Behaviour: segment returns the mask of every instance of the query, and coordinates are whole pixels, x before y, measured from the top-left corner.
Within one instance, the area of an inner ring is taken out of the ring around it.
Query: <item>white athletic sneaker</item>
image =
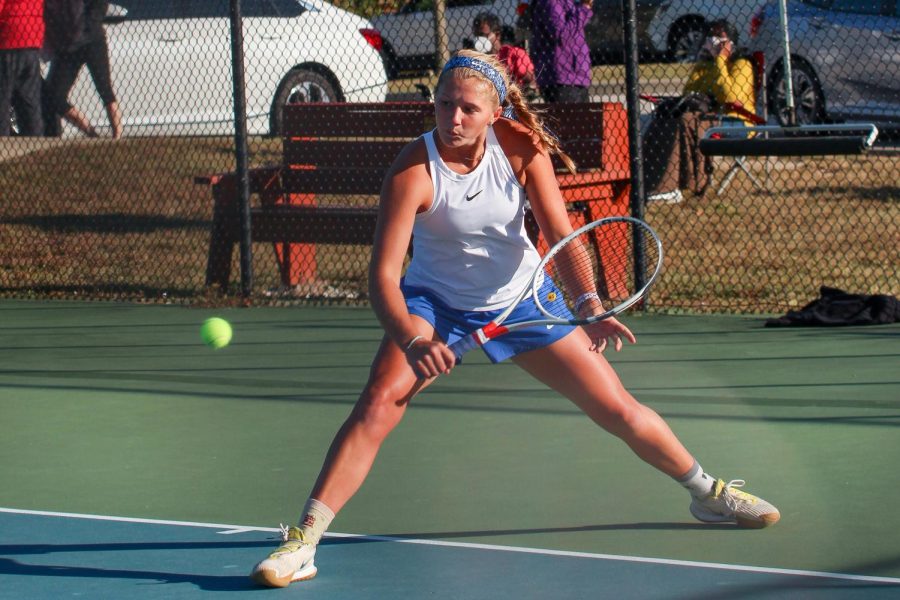
[[[660,202],[668,204],[673,204],[682,202],[683,196],[681,189],[675,189],[674,191],[659,193],[647,196],[646,200],[649,202]]]
[[[317,568],[314,564],[314,557],[317,546],[304,542],[302,531],[297,527],[287,527],[280,525],[283,543],[265,559],[256,565],[249,576],[260,585],[271,587],[286,587],[292,582],[305,580],[313,578],[317,572]]]
[[[701,521],[709,523],[731,522],[745,528],[762,528],[775,524],[780,518],[780,514],[777,508],[764,500],[738,489],[746,484],[744,480],[732,480],[726,484],[723,479],[719,479],[708,496],[702,499],[694,498],[690,506],[690,511],[694,517]]]

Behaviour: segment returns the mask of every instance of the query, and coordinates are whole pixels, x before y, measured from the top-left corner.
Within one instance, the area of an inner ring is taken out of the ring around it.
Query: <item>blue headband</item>
[[[499,72],[487,63],[475,58],[463,56],[455,56],[448,61],[443,69],[443,72],[456,68],[465,67],[477,71],[486,77],[494,86],[498,94],[500,105],[504,102],[507,93],[506,86],[502,77]]]

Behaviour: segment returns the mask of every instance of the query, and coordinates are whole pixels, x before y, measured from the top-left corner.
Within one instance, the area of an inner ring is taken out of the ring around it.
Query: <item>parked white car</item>
[[[436,60],[436,50],[434,22],[434,0],[410,0],[395,13],[372,17],[373,24],[382,34],[385,40],[385,55],[393,70],[411,69],[416,70],[433,68]],[[488,12],[496,14],[504,25],[516,27],[519,7],[527,7],[527,0],[447,0],[445,10],[446,30],[448,38],[448,49],[453,52],[463,47],[463,38],[471,38],[473,20],[479,13]]]
[[[233,133],[233,95],[229,3],[221,0],[118,0],[108,14],[107,30],[113,84],[122,112],[125,135],[216,135]],[[382,38],[371,22],[319,0],[242,0],[247,123],[250,134],[278,133],[281,125],[281,107],[288,102],[382,102],[387,96],[387,77],[380,52]],[[69,100],[89,116],[102,135],[108,131],[106,115],[86,68],[82,70]]]
[[[740,36],[740,43],[745,42],[749,36],[749,24],[755,10],[763,0],[671,0],[662,4],[648,27],[648,34],[657,52],[663,53],[672,60],[679,62],[689,62],[693,61],[702,45],[708,23],[721,19],[725,19],[735,26]]]
[[[793,95],[797,122],[803,124],[848,120],[878,123],[883,135],[886,129],[897,130],[900,125],[900,2],[857,2],[822,0],[792,0],[787,2]],[[784,124],[788,120],[784,71],[784,49],[777,1],[769,1],[760,7],[753,19],[750,46],[766,55],[769,110]]]

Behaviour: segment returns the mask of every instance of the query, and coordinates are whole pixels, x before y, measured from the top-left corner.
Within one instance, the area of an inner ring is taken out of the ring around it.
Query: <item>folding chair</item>
[[[754,52],[751,57],[753,68],[754,80],[753,85],[756,104],[761,108],[759,113],[753,112],[740,102],[726,103],[724,108],[727,112],[736,113],[747,119],[755,126],[761,126],[766,124],[768,120],[767,105],[767,96],[765,82],[766,67],[764,54],[760,52]],[[765,158],[764,169],[766,176],[766,185],[761,184],[748,168],[746,161],[747,156],[735,156],[733,162],[724,175],[716,191],[716,195],[721,195],[724,190],[728,188],[734,178],[739,172],[743,172],[758,189],[767,191],[769,178],[769,157]],[[713,133],[714,136],[723,137],[723,132]]]
[[[755,126],[763,125],[768,122],[766,89],[765,82],[765,60],[763,52],[756,52],[751,55],[750,60],[753,67],[753,86],[755,102],[759,109],[759,113],[755,112],[756,107],[746,107],[740,102],[731,102],[719,107],[719,112],[703,118],[711,128],[716,129],[715,139],[724,138],[731,132],[729,128],[721,127],[723,116],[727,113],[737,113]],[[715,193],[719,196],[727,188],[738,173],[743,172],[758,189],[768,190],[769,170],[769,159],[765,160],[766,186],[749,170],[745,156],[734,155],[732,163],[725,173]],[[639,94],[640,99],[656,104],[678,97],[656,96],[645,94]],[[734,128],[733,132],[742,132],[741,128]]]

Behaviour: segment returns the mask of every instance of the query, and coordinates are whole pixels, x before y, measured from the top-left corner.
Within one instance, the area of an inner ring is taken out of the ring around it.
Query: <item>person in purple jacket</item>
[[[583,29],[592,16],[591,0],[576,1],[572,0],[531,0],[531,56],[535,66],[537,83],[545,102],[588,102],[591,79],[591,66],[589,50]]]

